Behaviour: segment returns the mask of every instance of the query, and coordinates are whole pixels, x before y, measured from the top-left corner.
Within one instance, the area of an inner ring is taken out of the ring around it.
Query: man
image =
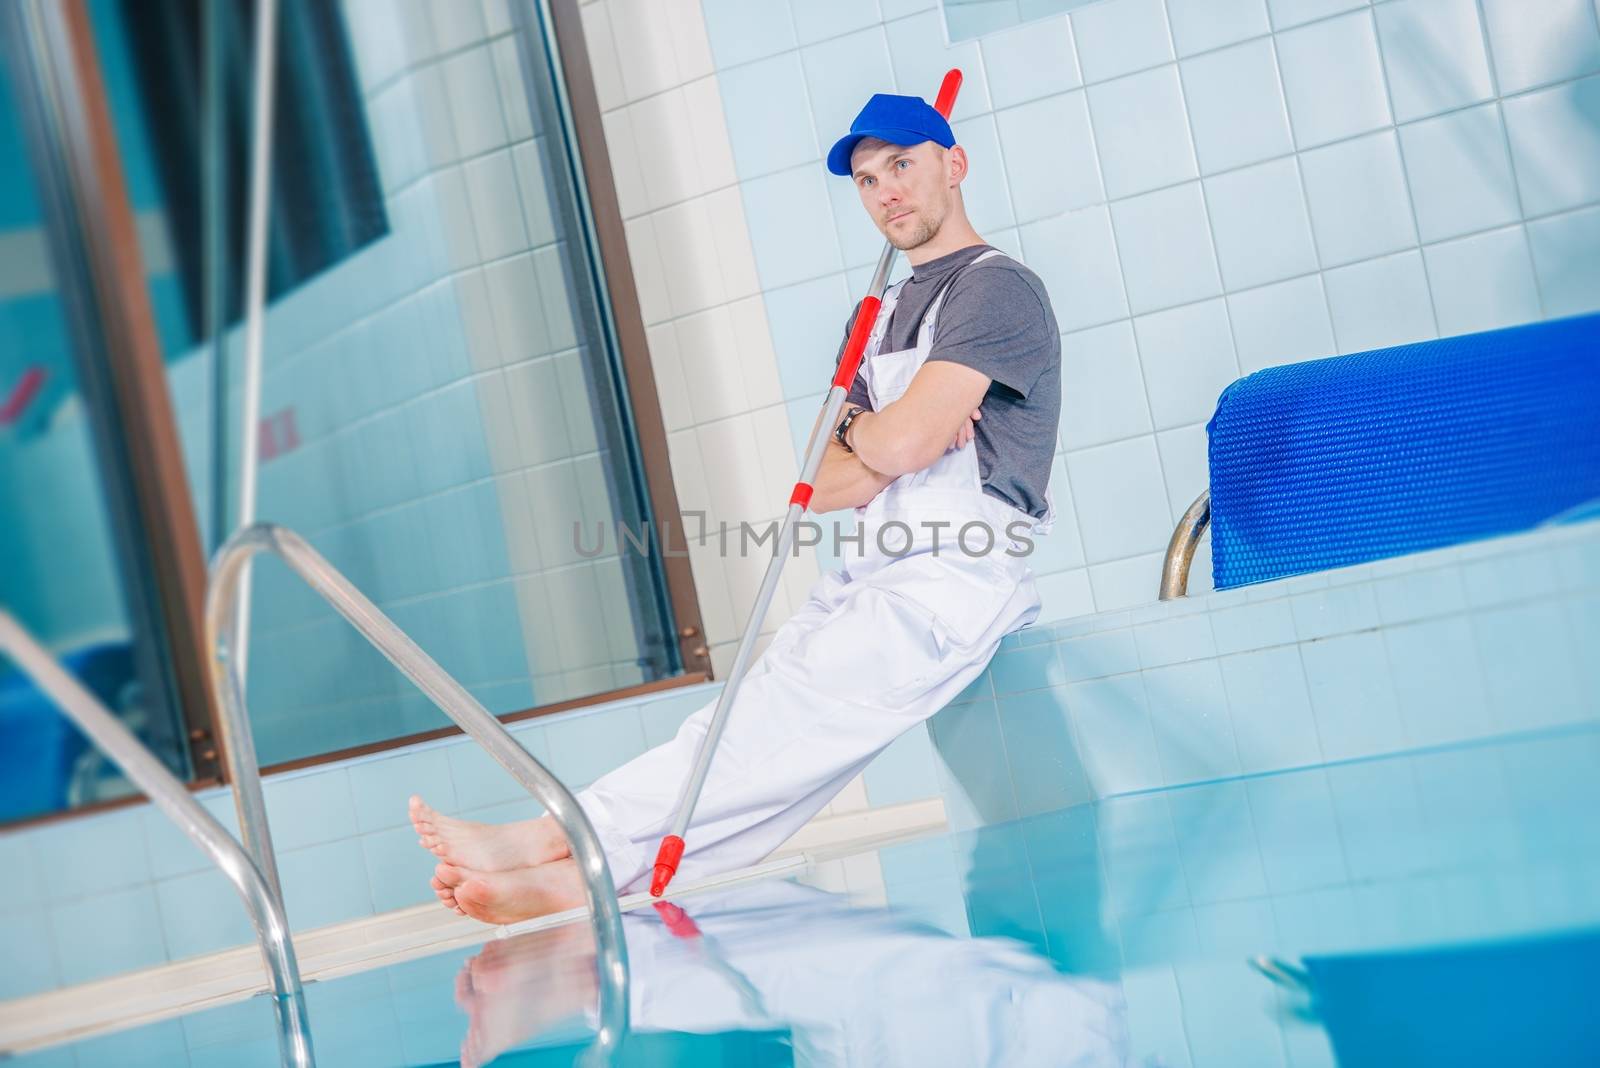
[[[969,164],[943,116],[919,98],[877,94],[827,156],[831,172],[852,178],[865,211],[913,267],[912,277],[888,290],[843,416],[814,482],[813,511],[855,508],[859,537],[840,570],[826,572],[747,673],[710,768],[678,875],[685,881],[757,862],[792,835],[897,736],[939,710],[981,674],[1003,636],[1037,619],[1040,603],[1026,560],[1030,533],[1047,533],[1054,518],[1047,487],[1060,410],[1060,338],[1046,293],[1034,273],[985,244],[967,219],[961,189]],[[449,819],[412,797],[410,814],[422,844],[440,858],[432,884],[443,904],[488,923],[506,923],[582,904],[582,882],[559,829],[549,817],[498,826]],[[622,891],[643,884],[715,705],[714,700],[688,718],[674,739],[632,760],[579,794]]]

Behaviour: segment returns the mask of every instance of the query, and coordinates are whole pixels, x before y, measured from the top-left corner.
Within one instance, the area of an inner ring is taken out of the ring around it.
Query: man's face
[[[954,189],[964,168],[964,154],[958,145],[948,150],[930,140],[909,148],[868,137],[859,141],[851,155],[852,176],[863,205],[879,229],[897,250],[912,250],[932,239],[940,230],[953,205]]]

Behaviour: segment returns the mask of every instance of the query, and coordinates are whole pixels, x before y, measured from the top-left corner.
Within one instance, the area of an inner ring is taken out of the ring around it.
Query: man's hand
[[[957,432],[947,451],[960,449],[975,438],[975,424],[981,417],[981,409],[974,408],[968,419]]]

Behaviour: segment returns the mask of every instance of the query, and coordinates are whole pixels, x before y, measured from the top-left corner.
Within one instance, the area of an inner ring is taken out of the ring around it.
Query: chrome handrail
[[[1170,539],[1163,565],[1159,594],[1159,599],[1164,601],[1186,596],[1188,577],[1194,554],[1210,520],[1210,497],[1209,489],[1200,494],[1184,513]]]
[[[599,1027],[593,1052],[602,1059],[611,1057],[619,1046],[628,1024],[628,968],[619,904],[606,859],[595,830],[572,793],[517,742],[504,726],[296,532],[264,521],[238,530],[217,552],[210,566],[205,615],[213,684],[219,696],[221,734],[244,839],[264,873],[276,871],[242,682],[231,669],[230,651],[234,648],[237,586],[247,560],[262,551],[272,551],[351,624],[535,798],[551,814],[565,834],[582,876],[595,929],[600,1001]]]
[[[11,658],[174,824],[202,849],[237,889],[249,913],[271,981],[278,1025],[281,1062],[293,1068],[311,1068],[315,1065],[303,991],[281,896],[239,842],[207,811],[191,797],[184,785],[89,691],[71,675],[6,612],[0,608],[0,652]]]

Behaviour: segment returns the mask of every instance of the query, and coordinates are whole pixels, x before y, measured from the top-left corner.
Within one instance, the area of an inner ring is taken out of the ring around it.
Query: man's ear
[[[953,145],[947,152],[947,162],[949,169],[949,179],[952,187],[960,185],[968,173],[968,160],[963,148],[959,145]]]

